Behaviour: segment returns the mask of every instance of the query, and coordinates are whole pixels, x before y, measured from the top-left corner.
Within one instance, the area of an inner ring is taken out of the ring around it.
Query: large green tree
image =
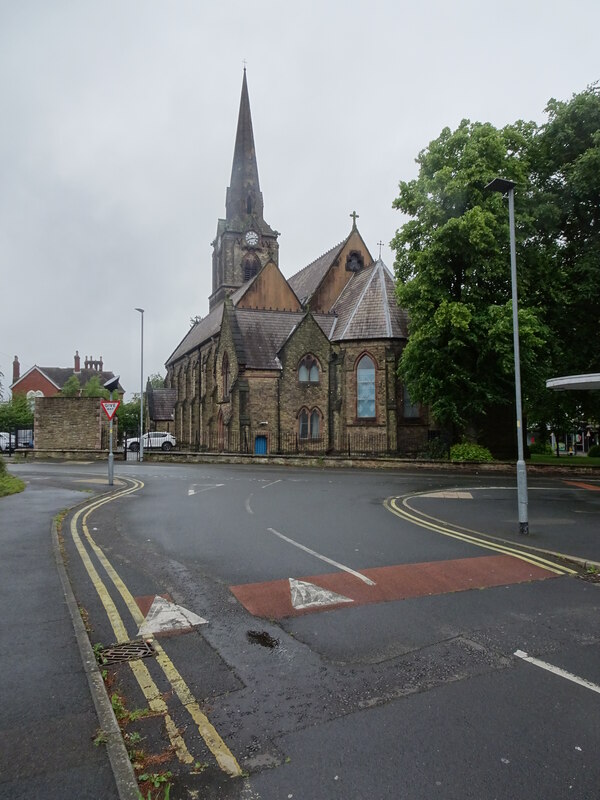
[[[455,436],[482,428],[493,410],[510,408],[514,400],[514,382],[510,288],[508,208],[505,199],[483,188],[493,177],[502,176],[515,181],[516,226],[521,362],[525,408],[541,422],[567,416],[564,399],[560,402],[545,389],[545,379],[555,374],[590,369],[599,356],[598,295],[600,289],[598,247],[598,212],[600,103],[597,90],[593,87],[567,103],[550,102],[547,125],[519,122],[499,130],[491,125],[464,120],[454,132],[447,128],[418,156],[419,174],[414,181],[400,183],[394,206],[411,217],[393,238],[399,302],[409,311],[411,337],[402,357],[400,371],[413,399],[427,404],[440,424],[453,427]],[[587,337],[585,348],[568,359],[580,338]],[[568,317],[575,313],[578,298],[578,327]],[[569,402],[574,415],[577,401]],[[593,308],[582,296],[593,299]]]

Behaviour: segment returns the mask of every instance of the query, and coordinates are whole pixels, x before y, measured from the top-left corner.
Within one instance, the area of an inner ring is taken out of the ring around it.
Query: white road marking
[[[210,489],[222,487],[226,484],[192,484],[188,490],[188,496],[190,496],[210,490]],[[197,490],[195,487],[204,487]]]
[[[350,603],[355,602],[350,598],[346,597],[335,592],[327,590],[312,583],[289,578],[292,606],[296,609],[303,609],[318,606],[324,606],[342,603]]]
[[[375,582],[358,572],[313,550],[297,542],[272,528],[268,528],[268,531],[285,541],[303,550],[309,554],[346,572],[353,575],[364,582],[368,585],[375,585]]]
[[[268,483],[261,487],[263,489],[273,485],[279,482],[281,482],[281,479],[278,479],[269,483]]]
[[[600,693],[600,686],[553,665],[533,657],[528,656],[526,652],[518,650],[513,654],[522,659],[539,667],[582,686],[595,692]]]
[[[250,515],[254,513],[250,506],[250,500],[253,496],[253,493],[248,496],[248,497],[245,502],[245,506],[247,511]]]
[[[143,623],[139,628],[138,635],[142,637],[174,630],[190,629],[196,625],[207,624],[207,620],[180,606],[170,602],[156,595]]]
[[[422,497],[432,498],[451,499],[473,499],[471,492],[465,491],[436,491],[438,492],[425,493]]]

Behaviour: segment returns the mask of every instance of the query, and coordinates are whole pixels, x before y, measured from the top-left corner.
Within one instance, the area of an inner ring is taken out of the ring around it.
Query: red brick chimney
[[[13,383],[14,383],[19,380],[20,376],[20,366],[19,361],[17,356],[15,355],[13,363]]]
[[[78,351],[76,351],[74,358],[74,372],[78,374],[81,370],[80,365],[80,357]]]

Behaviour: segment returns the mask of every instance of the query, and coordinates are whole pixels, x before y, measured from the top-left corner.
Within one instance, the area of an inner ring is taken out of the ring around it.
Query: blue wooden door
[[[255,451],[254,451],[256,455],[267,455],[267,436],[256,436],[255,439]]]

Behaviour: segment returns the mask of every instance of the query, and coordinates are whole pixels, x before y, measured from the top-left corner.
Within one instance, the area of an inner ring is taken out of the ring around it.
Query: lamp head
[[[497,192],[504,194],[508,193],[512,188],[514,190],[515,182],[508,179],[497,177],[484,187],[485,189]]]

